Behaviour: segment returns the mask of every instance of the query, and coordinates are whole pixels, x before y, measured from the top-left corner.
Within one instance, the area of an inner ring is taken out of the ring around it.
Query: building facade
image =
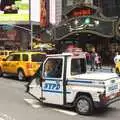
[[[115,2],[120,2],[116,0],[103,0],[105,1],[99,0],[49,0],[49,13],[46,15],[49,16],[49,23],[48,27],[45,27],[44,32],[42,31],[39,36],[42,36],[42,33],[46,32],[49,36],[50,34],[50,40],[56,44],[56,46],[57,50],[61,50],[60,52],[64,51],[64,49],[67,45],[71,44],[75,44],[79,47],[83,48],[84,51],[90,51],[92,47],[95,47],[97,52],[98,52],[102,55],[104,63],[108,63],[109,62],[104,60],[107,58],[111,59],[111,54],[120,49],[120,44],[119,40],[116,39],[116,33],[118,33],[120,37],[120,29],[119,25],[120,26],[118,18],[114,17],[117,15],[118,16],[116,12],[119,7],[120,4]],[[105,12],[109,10],[109,13]],[[47,0],[46,0],[46,4],[48,3]],[[40,39],[43,40],[45,39]],[[46,33],[45,36],[46,37]]]
[[[120,9],[120,0],[93,0],[94,5],[98,6],[98,7],[102,8],[103,13],[104,15],[109,17],[116,16],[120,17],[120,11],[119,13]]]
[[[0,25],[0,49],[6,49],[13,50],[17,50],[22,49],[20,50],[29,49],[31,42],[31,34],[30,25],[25,25],[19,24],[21,25]]]

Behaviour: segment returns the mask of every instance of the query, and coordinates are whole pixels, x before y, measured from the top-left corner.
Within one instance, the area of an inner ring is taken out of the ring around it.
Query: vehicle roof
[[[10,51],[10,52],[15,50],[0,50],[0,52]]]
[[[46,56],[49,57],[65,57],[66,56],[74,58],[85,58],[85,57],[84,53],[83,55],[80,55],[74,56],[72,53],[64,52],[60,54],[51,54]]]
[[[13,53],[11,54],[24,54],[22,53],[27,54],[37,54],[35,53],[39,54],[37,53],[42,54],[47,54],[44,52],[40,52],[36,51],[38,52],[34,51],[36,52],[32,51],[16,51]]]

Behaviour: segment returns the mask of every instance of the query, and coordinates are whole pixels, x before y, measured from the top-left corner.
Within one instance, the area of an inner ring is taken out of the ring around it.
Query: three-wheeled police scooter
[[[91,73],[86,71],[86,60],[84,56],[73,56],[72,54],[68,53],[61,53],[63,54],[58,54],[48,55],[46,59],[41,66],[37,72],[34,78],[31,82],[28,87],[29,87],[28,92],[37,99],[43,103],[47,103],[60,105],[65,106],[70,106],[75,107],[76,111],[80,114],[84,115],[88,115],[92,113],[94,109],[94,108],[103,107],[108,105],[120,99],[120,79],[116,73],[111,73],[95,72]]]

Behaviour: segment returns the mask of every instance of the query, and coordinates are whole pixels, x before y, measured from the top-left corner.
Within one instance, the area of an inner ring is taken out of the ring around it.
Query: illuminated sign
[[[50,19],[49,20],[50,24],[55,25],[55,24],[59,24],[61,21],[62,16],[61,18],[62,14],[62,0],[50,0],[50,12],[49,17]]]
[[[78,16],[91,15],[93,14],[93,11],[89,9],[85,9],[87,10],[83,9],[81,10],[73,11],[72,14],[72,16]]]
[[[54,35],[55,40],[60,40],[70,36],[71,35],[78,33],[79,35],[82,32],[92,33],[100,36],[107,37],[112,37],[114,36],[113,27],[113,22],[111,21],[106,21],[102,19],[98,19],[93,17],[88,16],[90,17],[79,17],[69,20],[69,23],[67,20],[65,23],[58,26],[54,29],[55,33]]]
[[[2,24],[6,23],[4,24],[8,23],[6,24],[10,23],[9,24],[13,23],[11,24],[16,23],[14,24],[18,23],[17,24],[23,23],[25,24],[29,23],[29,15],[30,17],[29,12],[29,0],[11,0],[15,3],[13,4],[7,0],[8,1],[4,0],[0,0],[1,1],[0,3],[1,3],[0,18],[0,23]]]
[[[31,21],[40,22],[40,15],[41,11],[40,6],[40,0],[36,0],[35,2],[35,0],[31,0],[31,10],[30,8],[31,12]]]
[[[73,17],[82,16],[86,16],[93,15],[95,12],[96,11],[90,8],[76,8],[73,10],[69,13],[68,12],[68,16]]]

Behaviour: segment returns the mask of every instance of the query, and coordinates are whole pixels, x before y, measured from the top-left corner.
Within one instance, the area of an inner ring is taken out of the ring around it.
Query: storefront
[[[62,22],[58,25],[54,26],[53,31],[53,41],[55,41],[57,49],[62,51],[59,52],[63,52],[67,45],[72,44],[74,44],[81,48],[85,51],[90,52],[92,47],[95,47],[97,52],[100,53],[103,58],[104,65],[105,64],[110,63],[114,53],[120,48],[119,40],[116,39],[116,30],[115,32],[116,27],[117,19],[113,18],[108,18],[103,15],[100,9],[96,7],[75,5],[71,8],[70,8],[64,12]],[[109,61],[105,59],[109,57]],[[60,49],[59,47],[60,45]]]
[[[30,36],[31,38],[31,35],[29,30],[29,28],[30,30],[29,25],[0,25],[0,49],[4,49],[15,50],[24,49],[28,49],[31,41]]]

